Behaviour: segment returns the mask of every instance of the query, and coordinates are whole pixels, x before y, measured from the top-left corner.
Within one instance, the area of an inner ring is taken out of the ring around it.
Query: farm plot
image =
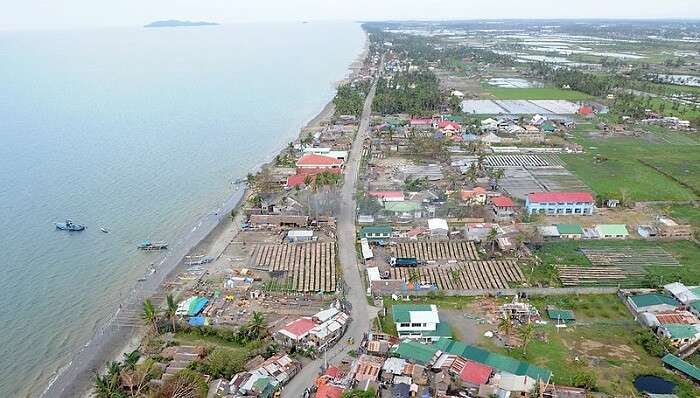
[[[564,287],[589,286],[619,286],[623,287],[634,286],[639,286],[641,281],[646,274],[642,271],[617,267],[588,267],[566,266],[558,266],[559,277]]]
[[[497,114],[501,113],[512,114],[575,114],[578,109],[578,105],[572,102],[564,100],[464,100],[461,105],[463,112],[470,114]]]
[[[255,246],[251,254],[253,267],[269,271],[279,279],[284,279],[283,284],[290,290],[302,292],[332,292],[336,290],[335,243],[329,242],[327,243],[279,244],[265,244]]]
[[[396,257],[413,257],[421,261],[459,260],[458,261],[478,260],[480,259],[476,245],[470,241],[441,241],[437,242],[429,241],[418,241],[420,242],[400,243],[392,248],[392,254]]]
[[[539,88],[544,87],[544,83],[524,79],[520,78],[492,78],[487,81],[489,85],[505,88]]]
[[[620,247],[615,248],[582,248],[580,249],[593,266],[598,267],[605,266],[642,269],[644,267],[649,266],[666,267],[664,266],[673,267],[680,266],[680,264],[670,253],[659,247],[646,248]]]
[[[499,185],[511,196],[519,199],[524,200],[528,193],[534,192],[545,191],[545,187],[540,184],[532,175],[529,171],[523,168],[504,168],[504,177],[499,181]]]
[[[507,113],[507,110],[503,108],[496,103],[490,100],[464,100],[461,105],[463,112],[469,114],[492,114]]]
[[[557,155],[539,155],[517,154],[512,155],[493,155],[485,157],[485,162],[487,166],[496,167],[549,167],[556,166],[563,167],[564,163]]]
[[[541,107],[536,104],[536,101],[520,100],[498,100],[493,102],[497,103],[501,107],[505,109],[507,113],[512,114],[537,114],[550,113],[548,110]]]
[[[578,111],[579,107],[578,105],[572,102],[564,100],[534,100],[533,103],[542,108],[546,109],[549,113],[556,114],[574,114]]]
[[[394,268],[390,269],[391,278],[407,280],[412,280],[416,282],[434,284],[441,290],[501,289],[508,288],[510,283],[517,283],[524,280],[524,276],[517,263],[513,260],[503,260],[499,261],[475,261],[459,263],[454,265],[435,267],[401,268]]]
[[[565,168],[528,168],[528,172],[532,175],[534,179],[548,191],[590,191],[590,188],[577,177]]]

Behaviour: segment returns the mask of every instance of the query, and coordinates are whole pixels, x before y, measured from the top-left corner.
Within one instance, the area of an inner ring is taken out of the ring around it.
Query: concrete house
[[[409,339],[423,341],[427,342],[436,341],[442,338],[451,338],[452,334],[449,324],[441,320],[436,305],[422,304],[396,304],[392,306],[392,317],[395,324],[400,339]]]
[[[373,241],[387,239],[391,238],[392,232],[393,230],[391,226],[363,226],[360,231],[360,238],[363,239],[363,238]]]
[[[584,233],[582,227],[578,224],[557,224],[556,226],[560,237],[563,239],[568,239],[577,240],[581,239]]]
[[[540,192],[528,194],[526,198],[526,209],[529,214],[564,215],[590,215],[593,213],[594,201],[593,196],[588,192]]]
[[[674,311],[680,304],[677,300],[672,297],[658,293],[648,293],[646,294],[632,295],[627,297],[627,303],[636,313],[647,312],[656,313]]]
[[[598,224],[595,228],[597,232],[600,239],[627,239],[629,236],[629,232],[624,224]]]
[[[700,339],[700,324],[693,325],[685,324],[661,324],[657,330],[657,335],[669,338],[675,347],[681,347],[685,345],[694,343]]]
[[[490,199],[491,204],[491,208],[494,214],[494,218],[498,221],[503,221],[508,220],[515,215],[515,210],[516,206],[512,199],[504,196],[496,197]]]

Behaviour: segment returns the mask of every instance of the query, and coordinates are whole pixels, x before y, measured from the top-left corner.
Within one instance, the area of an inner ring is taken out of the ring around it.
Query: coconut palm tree
[[[124,369],[130,370],[134,369],[141,355],[140,354],[138,350],[135,350],[128,353],[123,353],[123,365]]]
[[[254,340],[258,339],[266,334],[266,323],[264,315],[260,312],[254,312],[252,317],[248,324],[248,335],[250,340]]]
[[[141,316],[142,319],[152,324],[155,332],[159,333],[157,322],[158,320],[158,310],[148,298],[143,304],[143,310]]]
[[[527,355],[527,347],[529,343],[534,336],[535,330],[533,323],[528,323],[518,328],[518,334],[521,339],[522,343],[523,355]]]
[[[169,318],[172,324],[172,328],[174,333],[176,330],[176,312],[178,307],[176,301],[173,297],[171,293],[166,296],[166,306],[167,304],[166,313],[167,317]]]
[[[498,330],[502,333],[507,337],[509,337],[512,332],[513,328],[512,318],[510,314],[508,312],[504,317],[499,320],[498,326]]]
[[[119,389],[121,373],[122,369],[120,364],[116,361],[112,361],[109,366],[106,374],[102,375],[96,374],[94,387],[95,391],[95,396],[99,398],[122,398],[126,395]]]
[[[487,235],[485,239],[486,242],[489,247],[489,251],[492,256],[495,249],[496,241],[498,234],[497,230],[494,228],[492,228]]]

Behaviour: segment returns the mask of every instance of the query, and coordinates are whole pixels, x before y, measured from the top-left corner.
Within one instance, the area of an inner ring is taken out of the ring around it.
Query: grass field
[[[676,241],[652,242],[639,240],[611,241],[591,240],[593,241],[558,241],[545,243],[536,253],[543,263],[536,271],[534,275],[530,278],[531,282],[536,282],[556,284],[556,265],[568,265],[591,266],[590,262],[578,249],[582,247],[589,248],[629,247],[636,248],[648,248],[659,247],[669,252],[682,265],[678,267],[662,267],[650,265],[645,268],[648,274],[642,285],[651,285],[667,283],[680,280],[689,285],[695,285],[700,284],[700,248],[692,241]],[[527,277],[530,270],[524,269]]]
[[[582,154],[562,155],[568,169],[580,178],[599,195],[611,195],[619,197],[624,193],[632,201],[682,200],[693,200],[699,197],[691,190],[658,171],[654,167],[672,173],[674,177],[691,187],[700,186],[700,179],[697,165],[698,154],[697,147],[690,145],[673,145],[650,142],[640,138],[621,137],[617,138],[590,138],[583,131],[585,126],[574,132],[575,141],[583,145],[586,152]],[[597,161],[596,156],[608,159]],[[647,163],[642,165],[641,160]]]
[[[532,297],[531,302],[543,313],[547,304],[555,305],[560,308],[573,310],[578,320],[566,328],[559,329],[552,323],[536,326],[536,336],[528,346],[526,355],[521,348],[513,349],[509,352],[506,348],[497,346],[492,339],[482,338],[483,344],[486,348],[548,368],[552,371],[554,384],[572,385],[574,376],[581,372],[593,374],[596,380],[596,390],[609,394],[632,396],[639,395],[632,383],[636,376],[643,374],[662,374],[684,385],[678,395],[686,397],[693,390],[691,386],[663,369],[660,359],[650,355],[639,345],[635,341],[635,334],[643,329],[636,322],[616,295],[592,295],[585,296]]]
[[[590,96],[584,93],[572,90],[564,90],[557,88],[509,88],[493,87],[489,86],[484,89],[495,99],[508,100],[566,100],[577,101],[591,98]]]

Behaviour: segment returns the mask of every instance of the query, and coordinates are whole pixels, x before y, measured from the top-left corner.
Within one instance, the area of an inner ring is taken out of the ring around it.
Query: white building
[[[448,236],[449,230],[448,222],[444,219],[434,218],[428,220],[428,225],[430,232],[431,236],[436,237],[444,237]]]
[[[436,305],[426,304],[396,304],[392,306],[392,316],[396,326],[397,333],[401,339],[414,339],[429,342],[438,340],[441,338],[451,338],[452,334],[449,324],[440,320],[439,314]]]

